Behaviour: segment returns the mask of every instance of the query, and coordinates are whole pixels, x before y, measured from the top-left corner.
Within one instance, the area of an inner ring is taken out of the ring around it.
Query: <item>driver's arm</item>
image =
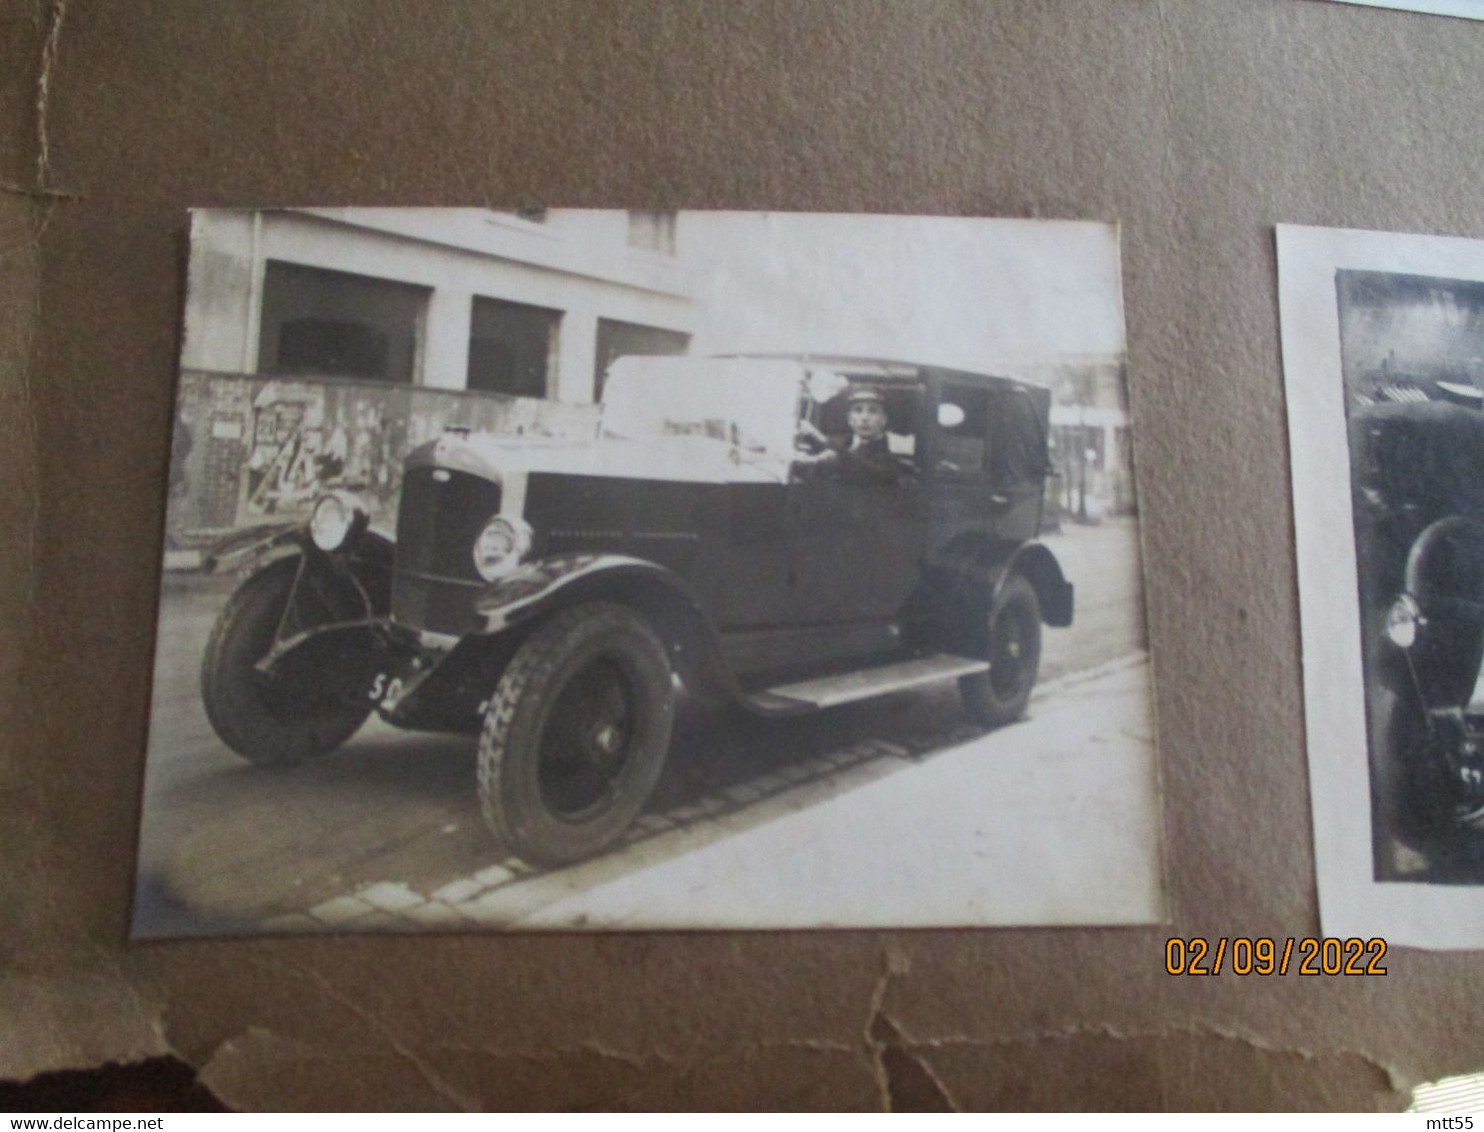
[[[810,456],[817,456],[830,450],[829,442],[825,434],[806,418],[800,420],[797,425],[794,443],[796,450]]]

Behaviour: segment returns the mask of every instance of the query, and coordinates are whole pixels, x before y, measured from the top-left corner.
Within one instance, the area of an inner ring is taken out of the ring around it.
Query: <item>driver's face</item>
[[[854,435],[865,440],[875,439],[883,435],[886,430],[888,419],[885,407],[875,401],[861,401],[850,405],[848,412],[848,423]]]

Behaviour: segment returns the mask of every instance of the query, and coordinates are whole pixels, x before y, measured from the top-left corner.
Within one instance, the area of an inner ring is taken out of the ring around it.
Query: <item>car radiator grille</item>
[[[416,630],[459,635],[474,627],[473,601],[484,585],[474,567],[472,553],[474,542],[488,520],[500,510],[501,485],[469,473],[421,467],[408,470],[403,479],[397,526],[392,611],[394,622]]]

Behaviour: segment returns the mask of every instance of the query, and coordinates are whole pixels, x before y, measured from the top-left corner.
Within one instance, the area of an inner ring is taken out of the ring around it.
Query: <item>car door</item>
[[[889,392],[892,426],[888,440],[901,468],[893,480],[859,479],[840,474],[839,468],[826,463],[811,474],[796,476],[790,486],[791,570],[790,609],[797,624],[893,620],[919,584],[928,522],[927,494],[916,465],[916,423],[922,401],[922,391],[914,386]]]
[[[1038,537],[1044,502],[1044,484],[1048,472],[1047,439],[1049,396],[1048,392],[1012,383],[996,390],[993,397],[990,427],[994,438],[988,466],[992,480],[991,503],[997,513],[997,536],[1006,540],[1023,541]]]
[[[929,472],[933,483],[933,542],[941,544],[968,530],[996,533],[1001,521],[1017,502],[1003,491],[995,470],[1003,461],[994,392],[986,385],[945,380],[939,389],[937,409],[938,428],[933,439]]]
[[[724,633],[754,631],[777,625],[789,616],[792,601],[790,520],[791,510],[790,488],[781,483],[726,484],[712,500],[716,512],[707,518],[721,555],[714,561],[713,600],[717,625]]]

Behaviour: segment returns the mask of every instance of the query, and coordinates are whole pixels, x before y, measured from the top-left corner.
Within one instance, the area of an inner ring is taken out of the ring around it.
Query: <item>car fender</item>
[[[1484,584],[1484,524],[1469,516],[1454,515],[1433,521],[1417,534],[1407,553],[1399,590],[1386,595],[1387,600],[1374,602],[1368,614],[1367,639],[1370,678],[1405,695],[1416,694],[1428,705],[1469,703],[1478,680],[1481,658],[1480,628],[1484,625],[1484,602],[1479,599],[1479,587]],[[1418,613],[1416,637],[1405,647],[1394,642],[1385,628],[1391,611],[1404,595],[1412,600]]]
[[[1043,622],[1052,627],[1069,627],[1073,621],[1074,587],[1066,579],[1055,556],[1042,542],[1032,541],[1021,544],[1001,565],[991,593],[996,598],[1012,574],[1021,574],[1034,586],[1041,609]]]
[[[581,602],[612,601],[636,608],[666,641],[674,664],[685,681],[730,695],[738,692],[722,657],[717,631],[687,582],[669,569],[646,560],[619,554],[581,554],[556,556],[527,563],[494,582],[475,601],[475,612],[484,620],[480,635],[492,636],[521,631],[523,627],[559,609]]]
[[[305,561],[305,568],[331,584],[349,581],[365,604],[368,618],[384,616],[389,612],[391,573],[394,551],[391,541],[371,531],[362,531],[350,545],[336,552],[326,552],[315,546],[305,523],[253,529],[219,543],[205,556],[204,563],[209,574],[233,570],[255,573],[280,560],[299,557]]]
[[[1073,613],[1073,587],[1066,579],[1053,553],[1039,541],[1017,543],[972,543],[949,547],[932,560],[925,576],[924,605],[938,609],[955,622],[962,621],[972,609],[986,609],[999,594],[1012,574],[1024,575],[1035,589],[1044,622],[1053,627],[1066,627],[1071,624]]]
[[[303,552],[303,545],[307,538],[307,530],[302,523],[255,526],[235,533],[218,541],[203,555],[202,562],[205,573],[212,574],[242,569],[246,567],[258,568],[278,559]]]
[[[1448,542],[1461,536],[1473,540],[1476,546],[1484,544],[1484,524],[1470,517],[1455,515],[1436,520],[1421,531],[1411,545],[1405,563],[1403,584],[1405,591],[1422,600],[1429,596],[1432,580],[1428,575],[1434,559],[1440,552],[1445,550]]]
[[[673,668],[691,690],[741,700],[742,695],[722,660],[717,635],[688,586],[678,575],[651,562],[626,555],[559,555],[526,563],[488,585],[473,602],[479,623],[442,654],[421,656],[410,668],[396,673],[397,696],[381,705],[381,716],[399,727],[476,733],[482,724],[488,696],[521,645],[551,615],[578,604],[615,602],[627,605],[642,614],[665,643]]]
[[[574,599],[591,600],[595,591],[609,591],[626,583],[661,586],[699,611],[699,604],[684,581],[668,569],[643,559],[613,554],[578,554],[548,557],[520,565],[512,572],[490,583],[474,603],[475,610],[484,620],[484,632],[500,632],[522,621],[539,616],[560,604],[567,604]]]

